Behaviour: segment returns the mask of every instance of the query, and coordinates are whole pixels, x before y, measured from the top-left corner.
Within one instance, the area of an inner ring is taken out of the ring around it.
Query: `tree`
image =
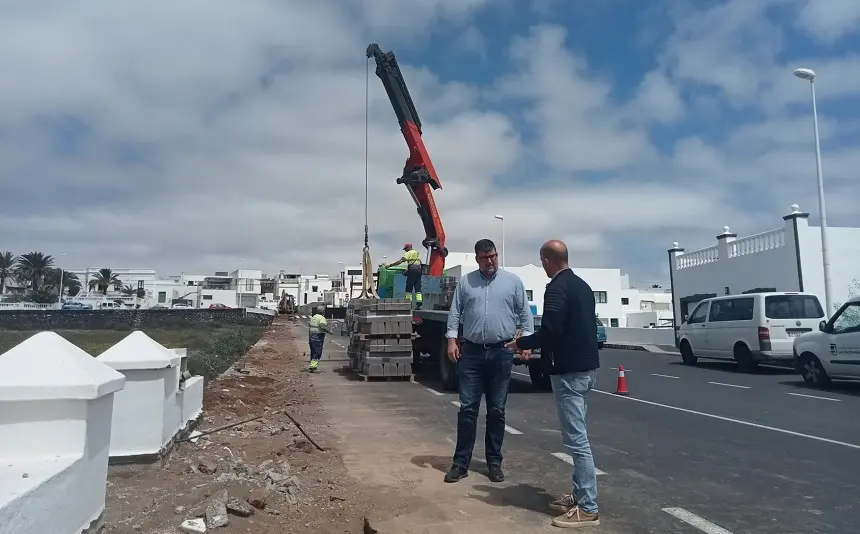
[[[0,254],[0,294],[4,293],[6,285],[6,280],[13,278],[13,271],[18,259],[11,251],[5,251]]]
[[[130,296],[128,297],[134,296],[137,292],[137,288],[132,286],[133,285],[126,284],[120,289],[121,293],[125,296]]]
[[[16,279],[26,284],[31,291],[37,292],[46,275],[53,269],[54,263],[54,258],[50,255],[46,255],[41,252],[29,252],[18,257],[13,272]]]
[[[58,268],[54,268],[49,271],[43,282],[43,288],[48,293],[59,295],[59,285],[62,278],[63,289],[63,293],[69,296],[76,296],[83,287],[78,277],[73,273]]]
[[[105,296],[107,292],[111,287],[118,290],[122,288],[123,284],[118,275],[109,268],[102,268],[94,274],[92,279],[88,282],[89,289],[97,288]]]

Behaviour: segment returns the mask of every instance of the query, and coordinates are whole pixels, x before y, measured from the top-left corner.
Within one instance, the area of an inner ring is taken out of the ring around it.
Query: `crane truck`
[[[441,183],[422,139],[422,124],[393,52],[383,52],[377,43],[368,45],[366,56],[376,61],[375,75],[380,78],[393,108],[409,152],[402,174],[395,182],[405,185],[416,206],[425,231],[422,245],[429,250],[428,264],[424,266],[425,282],[425,308],[413,310],[413,361],[416,366],[425,365],[438,366],[443,386],[447,390],[456,390],[458,385],[456,365],[447,358],[446,330],[454,284],[445,278],[446,236],[433,194],[434,190],[441,189]],[[527,360],[515,359],[515,364],[527,365],[532,382],[538,389],[549,390],[549,360],[541,357],[540,352],[536,352]],[[428,286],[434,285],[427,278],[439,278],[437,298],[431,306],[427,306]],[[535,317],[535,328],[539,326],[541,317]],[[384,278],[380,272],[379,281]]]

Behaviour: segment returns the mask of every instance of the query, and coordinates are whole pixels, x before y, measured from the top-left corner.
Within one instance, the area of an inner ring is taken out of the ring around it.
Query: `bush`
[[[192,374],[203,376],[208,381],[220,375],[244,355],[262,336],[265,329],[261,327],[245,327],[238,330],[225,332],[213,337],[208,345],[196,350],[189,350],[188,361],[188,369]]]

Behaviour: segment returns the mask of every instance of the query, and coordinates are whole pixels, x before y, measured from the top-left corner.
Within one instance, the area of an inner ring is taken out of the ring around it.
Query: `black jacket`
[[[541,349],[542,358],[552,357],[551,374],[561,374],[594,370],[600,367],[598,349],[595,301],[593,291],[588,284],[568,268],[558,274],[546,287],[544,298],[544,307],[540,329],[532,335],[520,338],[516,345],[523,350]]]

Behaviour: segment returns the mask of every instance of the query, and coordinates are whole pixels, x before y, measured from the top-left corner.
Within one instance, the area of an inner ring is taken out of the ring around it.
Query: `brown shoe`
[[[576,500],[573,495],[569,494],[563,494],[560,498],[555,500],[549,504],[549,508],[553,510],[565,513],[571,509],[577,506]]]
[[[589,514],[581,510],[578,506],[575,506],[564,514],[552,520],[552,525],[561,528],[575,528],[593,526],[599,526],[600,523],[598,513]]]

